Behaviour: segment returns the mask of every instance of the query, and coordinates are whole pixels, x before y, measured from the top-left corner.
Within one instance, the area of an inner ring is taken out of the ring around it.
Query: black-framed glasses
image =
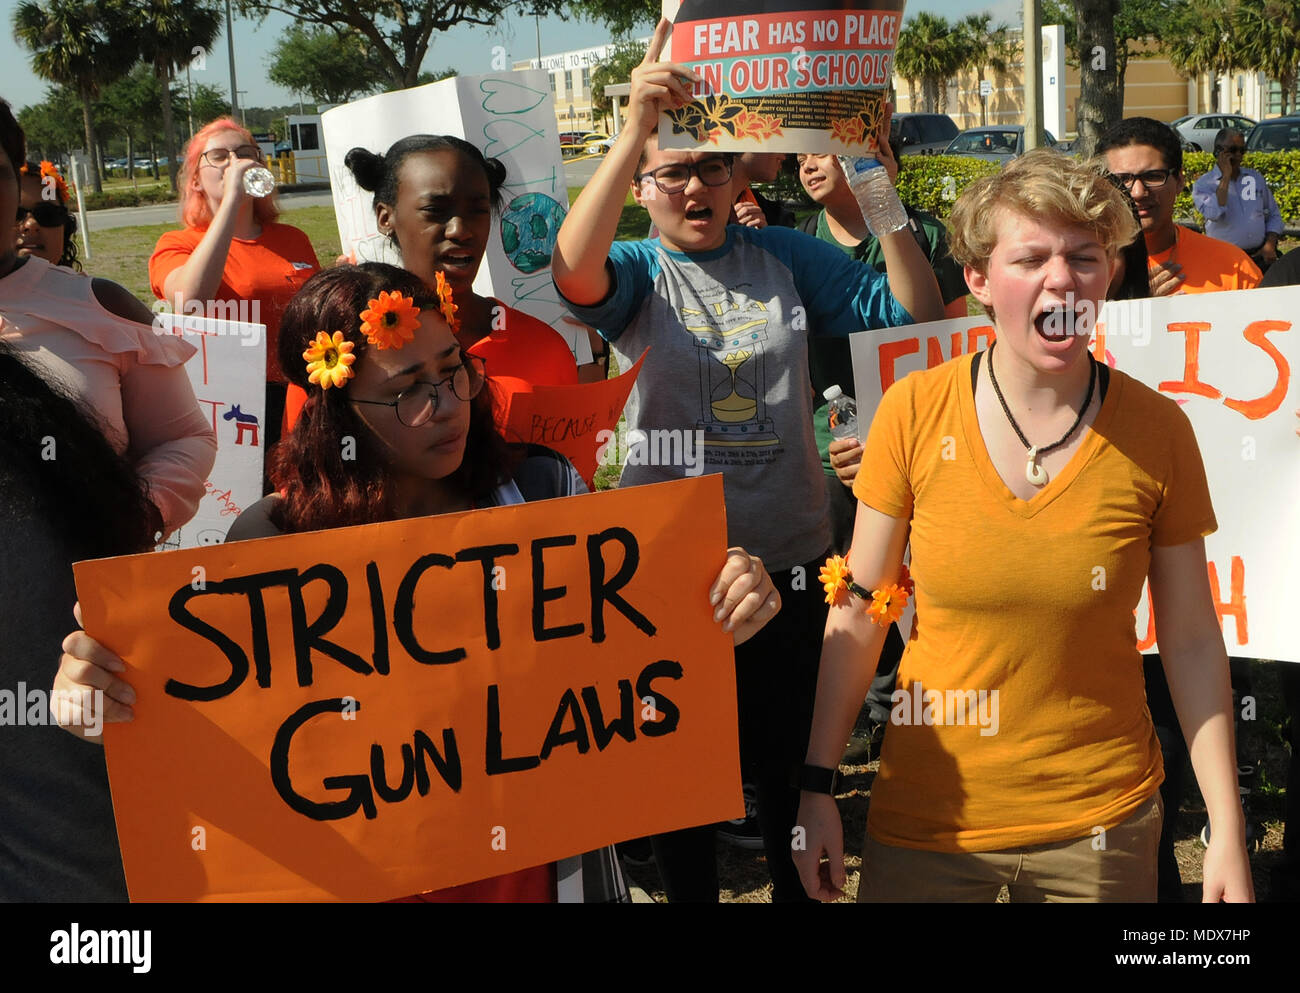
[[[481,392],[486,378],[484,361],[480,358],[462,353],[462,361],[451,374],[438,382],[418,381],[402,391],[394,401],[376,401],[351,398],[353,402],[391,407],[395,409],[398,420],[404,425],[413,428],[427,423],[435,414],[439,404],[439,388],[447,384],[458,400],[469,402]]]
[[[1215,149],[1215,154],[1224,153],[1235,156],[1244,156],[1245,150],[1244,144],[1240,145],[1218,146]]]
[[[1127,191],[1131,192],[1136,182],[1140,180],[1145,188],[1149,190],[1159,189],[1164,186],[1177,171],[1173,169],[1159,169],[1146,171],[1139,173],[1111,173],[1115,180]]]
[[[216,167],[224,166],[229,162],[232,155],[244,159],[262,160],[262,153],[259,147],[252,145],[243,145],[234,149],[216,148],[203,152],[201,157],[207,164]]]
[[[696,175],[705,186],[714,187],[725,185],[732,178],[733,164],[731,157],[719,155],[707,158],[695,163],[675,163],[637,174],[635,178],[638,184],[645,178],[651,178],[658,189],[665,194],[675,194],[685,190],[692,174]]]
[[[70,215],[67,207],[60,203],[49,201],[44,201],[31,208],[19,206],[16,213],[16,224],[23,224],[29,216],[34,218],[37,224],[42,227],[61,227],[65,225]]]

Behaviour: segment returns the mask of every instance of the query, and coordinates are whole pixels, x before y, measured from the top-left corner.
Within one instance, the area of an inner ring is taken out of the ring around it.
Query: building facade
[[[602,129],[604,122],[593,117],[591,76],[595,68],[614,54],[618,46],[612,43],[606,45],[571,51],[515,62],[512,69],[542,69],[548,72],[555,111],[560,132],[586,132]],[[643,47],[649,44],[649,37],[635,41]]]

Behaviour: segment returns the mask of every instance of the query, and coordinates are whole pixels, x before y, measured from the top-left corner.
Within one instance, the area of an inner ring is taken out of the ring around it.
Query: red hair
[[[188,228],[205,229],[213,219],[212,212],[203,193],[195,184],[202,154],[211,138],[227,131],[235,132],[251,145],[258,145],[251,133],[231,118],[227,116],[212,121],[195,134],[187,146],[178,181],[181,193],[180,208],[180,220]],[[254,200],[254,217],[258,223],[264,225],[272,223],[279,217],[274,191],[270,196]]]

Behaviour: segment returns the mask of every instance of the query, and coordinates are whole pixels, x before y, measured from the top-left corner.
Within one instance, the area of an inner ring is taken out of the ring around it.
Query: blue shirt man
[[[1283,224],[1277,204],[1262,174],[1242,165],[1246,142],[1239,132],[1225,127],[1215,136],[1216,167],[1195,182],[1193,189],[1193,203],[1205,219],[1207,235],[1236,245],[1252,257],[1262,270],[1276,260],[1278,240],[1283,231]]]

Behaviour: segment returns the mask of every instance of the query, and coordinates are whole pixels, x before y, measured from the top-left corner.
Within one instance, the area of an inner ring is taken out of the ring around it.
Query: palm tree
[[[1239,9],[1241,31],[1236,49],[1238,67],[1247,71],[1259,71],[1281,83],[1282,114],[1288,113],[1291,95],[1294,91],[1300,59],[1300,0],[1242,0]]]
[[[921,77],[920,66],[920,53],[916,43],[917,39],[909,24],[903,27],[897,40],[894,57],[894,72],[906,81],[909,95],[909,109],[914,112],[918,110],[916,92],[917,84]]]
[[[1168,24],[1165,44],[1171,63],[1178,72],[1199,78],[1202,73],[1210,74],[1211,110],[1218,111],[1218,77],[1230,73],[1239,63],[1238,51],[1241,26],[1238,17],[1239,0],[1187,0],[1176,8]]]
[[[93,162],[94,191],[102,192],[102,182],[91,102],[103,83],[112,78],[123,68],[121,55],[110,42],[99,5],[87,0],[47,0],[44,4],[31,0],[24,0],[15,10],[13,24],[14,38],[31,52],[33,70],[39,76],[54,83],[72,87],[77,92],[82,107],[85,147]]]
[[[115,9],[123,47],[130,48],[152,68],[161,85],[164,146],[167,155],[170,186],[176,191],[178,166],[175,129],[173,123],[172,89],[177,69],[190,63],[199,51],[206,53],[211,50],[222,29],[223,20],[217,10],[202,2],[183,2],[179,0],[116,0],[112,5]]]
[[[914,79],[922,82],[923,108],[925,112],[946,112],[947,98],[947,80],[965,65],[967,56],[962,35],[943,16],[921,11],[900,32],[895,54],[895,65],[899,74],[908,81],[910,90]]]
[[[959,23],[958,30],[966,36],[964,47],[967,58],[965,68],[975,69],[980,82],[984,81],[986,69],[991,69],[1000,75],[1008,72],[1018,53],[1018,49],[1007,25],[1002,23],[992,28],[992,15],[987,13],[970,14]],[[981,98],[981,126],[987,124],[987,106],[985,100]]]

